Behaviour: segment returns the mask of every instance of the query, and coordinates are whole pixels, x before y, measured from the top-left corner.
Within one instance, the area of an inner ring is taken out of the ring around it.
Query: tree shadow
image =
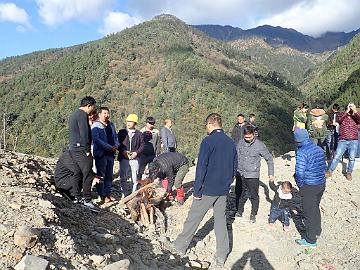
[[[260,249],[257,248],[253,250],[249,250],[243,254],[243,256],[233,265],[231,269],[234,270],[240,270],[245,269],[245,267],[249,260],[249,262],[251,267],[255,270],[275,270],[275,269],[270,263],[267,259],[265,255]]]
[[[269,190],[268,186],[261,181],[259,181],[259,185],[264,189],[264,194],[267,202],[271,203],[270,204],[272,203],[272,199],[271,199],[269,194]]]

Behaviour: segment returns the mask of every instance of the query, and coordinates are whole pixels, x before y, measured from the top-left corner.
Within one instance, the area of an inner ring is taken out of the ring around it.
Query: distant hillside
[[[196,156],[201,139],[205,136],[204,119],[211,111],[223,114],[225,131],[230,131],[239,112],[246,114],[253,113],[257,114],[261,137],[275,153],[285,152],[293,147],[291,131],[292,108],[301,96],[297,90],[275,75],[258,72],[265,69],[245,56],[238,50],[222,42],[211,39],[172,16],[159,16],[152,20],[121,32],[96,41],[68,48],[38,52],[18,57],[11,57],[0,62],[0,97],[2,101],[0,113],[6,112],[8,125],[8,145],[10,149],[18,137],[16,150],[27,153],[35,153],[42,156],[56,156],[68,141],[67,120],[71,112],[79,106],[79,100],[86,95],[92,95],[97,99],[98,105],[106,105],[111,108],[112,118],[118,129],[122,127],[127,114],[134,112],[140,115],[140,128],[147,115],[156,117],[159,128],[163,119],[169,117],[175,120],[175,128],[179,141],[179,150],[192,158]]]
[[[268,72],[274,71],[284,76],[293,83],[297,85],[303,82],[305,75],[315,68],[316,65],[322,63],[330,54],[329,52],[320,54],[303,52],[284,46],[274,48],[265,42],[264,39],[256,37],[241,39],[230,42],[231,46],[235,47],[246,55],[250,56],[252,61],[254,61],[266,67]]]
[[[319,103],[328,106],[336,102],[343,104],[350,102],[355,102],[359,107],[360,103],[360,34],[356,35],[348,45],[340,49],[325,62],[312,72],[307,78],[305,83],[300,87],[309,100],[315,103]]]
[[[303,34],[293,29],[289,29],[285,28],[266,25],[257,27],[252,29],[244,30],[240,28],[230,26],[210,25],[195,25],[196,28],[204,32],[208,35],[214,38],[226,41],[230,41],[250,37],[263,37],[267,43],[273,46],[287,46],[302,51],[313,52],[317,53],[321,52],[334,50],[348,43],[356,34],[360,32],[360,29],[348,33],[340,32],[328,32],[318,38],[314,38]]]

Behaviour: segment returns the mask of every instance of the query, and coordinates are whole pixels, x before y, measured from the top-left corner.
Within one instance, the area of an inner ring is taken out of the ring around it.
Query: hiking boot
[[[352,181],[352,173],[346,173],[346,178],[348,181]]]
[[[332,171],[328,170],[325,175],[326,178],[331,178],[332,176]]]
[[[298,239],[294,241],[301,246],[309,248],[315,248],[317,247],[317,243],[313,243],[313,244],[308,242],[304,239]]]
[[[256,223],[256,216],[254,215],[250,215],[250,223]]]
[[[185,195],[185,189],[183,187],[179,187],[181,188],[176,189],[176,201],[181,205],[185,204],[184,203]]]

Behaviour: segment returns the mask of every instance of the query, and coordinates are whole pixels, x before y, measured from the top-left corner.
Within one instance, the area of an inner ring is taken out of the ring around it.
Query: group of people
[[[119,175],[121,190],[121,194],[125,196],[136,190],[147,166],[151,168],[151,177],[164,179],[163,184],[168,194],[168,199],[173,200],[172,192],[174,186],[176,191],[176,199],[181,205],[184,201],[185,194],[182,182],[188,170],[189,165],[188,160],[183,154],[176,152],[177,143],[175,134],[172,128],[172,123],[171,119],[166,119],[160,131],[155,128],[155,120],[152,116],[146,118],[145,125],[140,131],[137,127],[140,118],[135,114],[129,114],[126,119],[126,127],[117,132],[115,126],[110,120],[110,110],[106,107],[96,108],[96,100],[88,95],[81,100],[80,108],[71,114],[69,121],[69,133],[70,137],[69,148],[64,151],[58,160],[55,172],[55,184],[60,191],[75,202],[81,202],[89,208],[96,208],[91,199],[91,189],[95,185],[101,203],[108,203],[116,200],[111,193],[113,178],[113,171],[116,153],[119,161]],[[128,188],[127,181],[130,177],[132,181],[132,187]],[[81,197],[81,189],[83,194]]]
[[[327,172],[327,177],[331,177],[333,172],[345,154],[348,156],[349,160],[345,175],[348,180],[352,180],[352,173],[355,163],[355,159],[360,157],[360,146],[358,143],[360,136],[360,132],[359,128],[360,122],[360,113],[354,103],[348,103],[342,112],[339,104],[334,104],[329,112],[327,112],[319,106],[315,106],[313,109],[309,109],[309,107],[306,103],[302,103],[294,112],[294,123],[293,130],[298,129],[306,129],[314,143],[321,147],[326,154],[326,158],[331,162],[330,166]]]
[[[181,255],[185,253],[201,221],[209,209],[213,208],[215,234],[217,243],[213,266],[223,267],[229,252],[229,241],[226,222],[226,203],[232,182],[235,177],[236,212],[230,217],[239,218],[243,216],[245,203],[249,198],[251,205],[250,223],[255,223],[259,205],[260,166],[262,157],[267,161],[269,186],[275,193],[270,209],[268,221],[271,227],[278,219],[282,222],[284,231],[289,231],[289,217],[293,216],[303,224],[301,236],[296,242],[302,246],[315,248],[321,232],[321,218],[319,205],[325,189],[326,175],[330,176],[346,149],[349,153],[349,161],[346,179],[351,179],[351,172],[354,166],[354,158],[358,140],[358,126],[360,122],[360,115],[354,104],[349,104],[344,112],[339,112],[339,106],[335,104],[330,115],[324,115],[325,111],[317,107],[308,112],[308,106],[303,104],[294,113],[294,140],[297,144],[295,172],[294,176],[298,192],[288,180],[275,184],[275,178],[273,157],[264,143],[260,140],[259,129],[255,123],[255,114],[250,114],[248,123],[243,114],[239,114],[230,139],[222,128],[222,117],[216,113],[211,113],[205,120],[205,125],[208,136],[204,138],[200,146],[196,168],[193,196],[193,201],[182,231],[174,242],[168,242],[168,249]],[[79,200],[81,188],[83,190],[84,204],[91,207],[91,183],[96,183],[99,196],[106,202],[112,201],[111,188],[114,160],[117,150],[120,167],[119,174],[122,194],[126,195],[137,189],[137,185],[147,165],[149,169],[149,177],[153,179],[160,178],[167,191],[168,198],[172,199],[172,190],[176,189],[176,198],[179,203],[184,203],[184,190],[182,182],[189,168],[188,158],[175,150],[177,146],[171,120],[166,119],[160,132],[154,128],[156,119],[147,116],[145,128],[137,130],[138,118],[137,114],[130,114],[126,119],[126,128],[116,131],[110,120],[109,108],[102,107],[94,114],[96,101],[91,96],[82,99],[80,108],[71,115],[69,120],[70,146],[61,156],[56,167],[55,180],[59,188],[69,191],[74,200]],[[326,149],[323,144],[328,145],[328,151],[334,150],[334,158],[328,170],[326,163]],[[126,183],[129,176],[132,180],[132,188],[127,190]],[[318,129],[326,129],[325,137]],[[95,172],[91,169],[95,160]]]

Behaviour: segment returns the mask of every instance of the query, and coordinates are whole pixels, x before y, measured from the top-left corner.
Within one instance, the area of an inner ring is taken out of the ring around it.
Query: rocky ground
[[[166,208],[164,214],[167,221],[167,233],[162,235],[154,226],[146,229],[131,221],[126,211],[119,204],[103,205],[100,213],[93,213],[79,205],[75,205],[58,194],[51,183],[55,160],[14,153],[2,153],[0,159],[0,269],[26,269],[25,265],[36,263],[37,267],[32,269],[89,269],[207,269],[211,261],[215,247],[215,238],[211,211],[207,214],[194,238],[186,257],[182,259],[166,250],[162,242],[166,237],[172,240],[180,233],[192,201],[191,190],[195,169],[191,168],[185,180],[188,198],[183,206],[172,205]],[[323,232],[317,249],[310,252],[296,245],[294,241],[300,236],[291,222],[291,232],[284,233],[280,223],[271,229],[267,224],[267,217],[273,192],[269,191],[266,174],[266,163],[262,167],[262,186],[260,190],[260,208],[257,223],[249,224],[250,201],[246,206],[244,218],[233,220],[228,218],[228,228],[231,241],[231,252],[225,265],[226,269],[350,269],[360,269],[360,210],[360,163],[357,163],[352,182],[348,182],[341,173],[342,167],[340,164],[332,179],[327,181],[327,187],[321,203],[321,210],[323,218]],[[275,159],[277,181],[289,180],[293,182],[292,176],[294,171],[294,154],[290,153]],[[234,206],[234,194],[230,193],[228,202],[229,215]],[[115,192],[118,185],[115,181]]]

